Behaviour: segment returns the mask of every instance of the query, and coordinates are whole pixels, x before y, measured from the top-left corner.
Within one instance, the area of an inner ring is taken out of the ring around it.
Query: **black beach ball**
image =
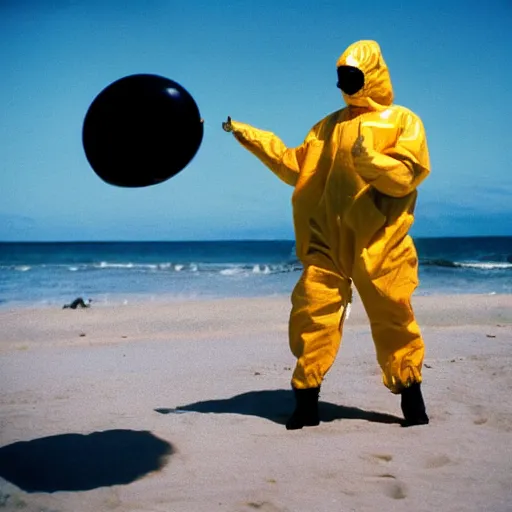
[[[199,149],[203,136],[203,125],[198,108],[192,96],[179,84],[167,78],[149,74],[138,74],[121,78],[108,86],[94,99],[87,112],[83,123],[82,140],[85,153],[89,163],[98,176],[109,184],[122,187],[143,187],[160,183],[174,176],[186,167]]]

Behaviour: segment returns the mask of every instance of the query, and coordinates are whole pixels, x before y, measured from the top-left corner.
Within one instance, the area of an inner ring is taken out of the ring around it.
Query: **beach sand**
[[[428,426],[402,428],[399,400],[382,386],[365,313],[356,297],[337,361],[321,387],[321,426],[288,432],[283,425],[294,404],[289,385],[294,361],[287,346],[288,297],[104,306],[81,310],[41,309],[4,310],[0,312],[0,509],[35,512],[127,511],[162,512],[260,511],[264,512],[341,511],[512,511],[512,296],[466,296],[415,297],[414,305],[427,345],[423,389],[431,422]]]

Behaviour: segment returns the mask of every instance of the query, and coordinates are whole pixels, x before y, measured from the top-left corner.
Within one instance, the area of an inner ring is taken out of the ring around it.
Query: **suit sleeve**
[[[394,197],[403,197],[414,191],[430,172],[430,163],[424,128],[420,119],[408,112],[403,119],[403,128],[395,146],[380,153],[370,149],[366,155],[354,159],[356,172],[376,189],[384,194]]]
[[[297,182],[304,157],[309,143],[314,137],[313,132],[310,132],[303,143],[299,146],[295,148],[287,148],[280,138],[271,132],[258,129],[246,124],[235,121],[232,121],[233,133],[236,139],[248,150],[254,155],[283,181],[289,185],[295,186]]]

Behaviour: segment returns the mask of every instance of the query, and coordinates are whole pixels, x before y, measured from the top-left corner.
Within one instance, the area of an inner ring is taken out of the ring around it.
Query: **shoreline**
[[[58,301],[54,298],[52,302],[40,301],[11,301],[0,302],[0,314],[11,311],[30,310],[53,310],[62,308],[64,304],[70,302],[79,296],[85,299],[91,298],[93,302],[91,308],[100,308],[104,309],[122,307],[153,305],[159,306],[167,304],[172,305],[179,303],[211,302],[235,300],[278,300],[289,299],[292,289],[288,292],[248,295],[188,295],[175,295],[168,293],[161,293],[151,294],[147,293],[107,294],[100,295],[100,298],[95,298],[85,294],[75,296],[70,295]],[[512,297],[512,293],[504,292],[454,292],[449,290],[443,291],[419,290],[413,295],[412,302],[425,299],[443,298],[449,300],[460,298],[465,301],[467,297]],[[357,290],[353,287],[353,294],[357,297]]]
[[[189,337],[195,339],[208,336],[218,339],[228,336],[241,335],[250,330],[255,333],[270,334],[274,331],[286,339],[291,306],[290,297],[285,295],[267,297],[198,299],[169,301],[144,301],[126,304],[94,304],[89,308],[72,310],[59,307],[31,307],[0,309],[0,322],[3,326],[3,333],[0,337],[0,351],[7,351],[10,343],[20,344],[51,339],[53,344],[91,343],[93,333],[95,339],[106,342],[139,339],[145,338],[171,340]],[[412,303],[416,318],[422,330],[433,327],[512,326],[512,295],[438,295],[413,297]],[[369,322],[359,296],[355,292],[349,316],[345,322],[345,327],[369,328]]]

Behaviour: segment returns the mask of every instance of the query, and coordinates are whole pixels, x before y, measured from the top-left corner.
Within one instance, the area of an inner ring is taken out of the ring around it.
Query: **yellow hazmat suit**
[[[417,273],[418,265],[416,250],[408,232],[412,224],[418,186],[429,173],[429,156],[422,121],[410,110],[393,104],[393,92],[389,74],[378,44],[373,41],[360,41],[350,46],[338,60],[337,66],[353,66],[364,72],[364,86],[353,95],[342,93],[348,106],[329,115],[315,125],[298,148],[287,148],[276,135],[233,120],[229,127],[239,142],[256,156],[284,182],[294,187],[292,201],[297,255],[305,268],[293,292],[289,328],[290,349],[297,359],[291,385],[298,390],[318,387],[334,361],[340,345],[346,307],[351,300],[352,281],[359,293],[369,318],[384,384],[395,394],[421,380],[424,344],[411,307],[411,297],[418,283]]]

